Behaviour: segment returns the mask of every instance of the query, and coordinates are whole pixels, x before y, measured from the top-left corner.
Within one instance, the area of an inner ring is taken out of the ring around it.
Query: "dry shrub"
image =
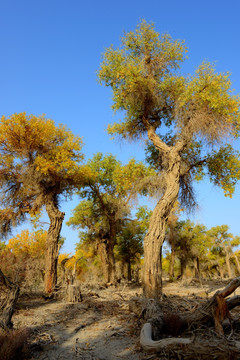
[[[40,258],[33,258],[27,254],[20,254],[17,256],[10,251],[8,248],[0,252],[0,257],[1,269],[5,275],[9,277],[13,281],[19,285],[23,289],[34,290],[39,288],[43,282],[44,259]]]
[[[29,358],[30,356],[30,351],[28,343],[28,341],[30,334],[30,330],[26,328],[24,329],[14,330],[10,330],[6,331],[2,330],[0,332],[0,359],[3,360],[24,360]]]

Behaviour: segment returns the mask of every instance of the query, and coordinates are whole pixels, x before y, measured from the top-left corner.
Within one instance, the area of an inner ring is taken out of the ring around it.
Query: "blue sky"
[[[1,51],[0,64],[0,116],[23,111],[37,115],[43,114],[59,123],[66,124],[73,133],[82,137],[85,144],[83,150],[87,159],[97,152],[112,153],[125,163],[133,155],[139,160],[144,158],[143,144],[130,145],[125,143],[120,144],[111,140],[105,129],[108,124],[121,118],[120,113],[114,116],[111,110],[111,91],[98,84],[96,75],[104,49],[112,44],[117,46],[124,31],[134,30],[142,18],[154,23],[157,31],[161,33],[167,32],[175,39],[184,39],[189,49],[188,58],[183,67],[184,73],[191,73],[204,60],[215,62],[217,71],[230,71],[234,90],[240,94],[240,73],[239,69],[240,47],[240,28],[239,24],[240,2],[236,0],[225,1],[221,0],[203,0],[199,2],[182,0],[116,1],[104,0],[100,1],[62,0],[16,0],[6,1],[0,0],[0,47]],[[195,186],[198,195],[199,209],[192,219],[203,223],[208,227],[224,224],[228,224],[235,235],[240,234],[239,220],[240,186],[237,186],[233,199],[224,198],[222,191],[215,188],[207,182]],[[63,225],[63,235],[67,238],[63,251],[74,251],[74,245],[78,240],[77,233]],[[66,212],[66,221],[69,217],[70,212],[77,204],[77,198],[62,204],[62,210]]]

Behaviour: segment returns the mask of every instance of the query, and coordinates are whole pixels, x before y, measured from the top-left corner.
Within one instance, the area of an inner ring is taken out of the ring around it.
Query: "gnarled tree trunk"
[[[59,210],[57,206],[54,201],[49,201],[46,206],[46,210],[48,214],[50,221],[50,226],[48,230],[47,241],[47,249],[45,267],[45,293],[51,293],[54,289],[57,283],[57,267],[59,251],[60,246],[59,245],[59,239],[63,221],[65,214]]]
[[[194,267],[195,277],[199,279],[200,281],[201,279],[200,264],[199,257],[194,257],[193,260]]]
[[[173,281],[175,275],[174,272],[175,255],[175,247],[172,246],[171,249],[170,266],[169,264],[169,280],[172,281]]]
[[[97,249],[101,259],[102,263],[104,279],[106,283],[113,282],[115,281],[115,259],[113,250],[113,246],[109,243],[107,239],[102,239],[98,241],[97,245]]]
[[[168,169],[165,174],[165,191],[162,197],[157,204],[150,220],[149,229],[144,240],[144,269],[143,273],[144,291],[144,295],[149,298],[154,298],[156,299],[160,297],[162,293],[162,261],[161,256],[162,246],[165,239],[165,230],[168,217],[178,197],[180,178],[180,157],[177,151],[172,150],[168,155]]]
[[[18,286],[10,281],[2,272],[0,269],[0,277],[1,281],[3,284],[7,289],[7,295],[0,307],[1,311],[0,322],[0,326],[3,328],[12,328],[13,325],[11,321],[12,317],[19,294],[20,290]]]
[[[230,262],[230,255],[227,249],[226,251],[226,257],[225,255],[227,270],[229,279],[230,278],[234,277],[233,276]]]

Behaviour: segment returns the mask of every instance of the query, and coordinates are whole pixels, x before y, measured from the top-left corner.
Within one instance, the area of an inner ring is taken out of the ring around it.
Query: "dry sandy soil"
[[[135,297],[141,297],[142,292],[140,287],[133,285],[118,286],[119,288],[111,287],[104,289],[83,290],[83,301],[79,303],[67,303],[59,299],[47,300],[39,296],[21,296],[13,317],[14,328],[30,327],[33,331],[31,339],[32,359],[41,360],[69,360],[73,359],[98,360],[117,360],[126,359],[130,360],[157,359],[166,359],[171,357],[167,356],[146,353],[141,348],[139,342],[139,336],[143,321],[132,307]],[[214,282],[203,285],[196,283],[186,283],[168,284],[164,285],[165,303],[166,308],[171,303],[171,309],[177,311],[189,310],[191,306],[205,300],[216,292],[216,290],[224,288],[226,284]],[[209,359],[215,359],[209,354]]]

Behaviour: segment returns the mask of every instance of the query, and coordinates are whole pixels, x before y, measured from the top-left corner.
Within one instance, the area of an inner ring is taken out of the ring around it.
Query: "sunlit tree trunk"
[[[218,265],[218,269],[219,273],[221,279],[224,279],[224,273],[222,265]]]
[[[104,279],[105,282],[109,282],[109,278],[108,273],[109,275],[108,266],[108,257],[107,246],[106,241],[103,240],[99,240],[97,244],[97,250],[100,257],[103,271],[103,275]]]
[[[162,293],[162,262],[161,255],[162,247],[165,237],[165,233],[168,217],[178,197],[179,190],[180,170],[180,155],[175,151],[173,151],[168,154],[168,169],[165,175],[165,191],[162,197],[157,204],[150,219],[149,229],[144,240],[144,268],[143,273],[144,291],[144,295],[149,298],[154,298],[156,299],[160,297]]]
[[[57,267],[59,251],[60,248],[59,243],[59,239],[63,221],[65,213],[61,212],[56,205],[53,200],[49,200],[46,205],[46,210],[48,214],[50,221],[50,226],[48,230],[47,241],[47,248],[45,268],[45,293],[51,293],[54,289],[57,283]]]
[[[97,248],[102,262],[103,272],[105,282],[108,283],[110,282],[115,283],[116,279],[116,273],[115,258],[114,254],[115,236],[115,230],[110,228],[110,232],[106,234],[104,234],[97,244]]]
[[[226,249],[226,257],[225,257],[227,269],[229,278],[232,278],[233,277],[230,261],[230,256],[228,251]]]
[[[240,265],[237,255],[234,255],[234,258],[235,260],[238,273],[239,275],[240,273]]]
[[[172,281],[173,281],[175,275],[174,272],[175,255],[175,247],[173,246],[171,246],[171,255],[170,259],[169,274],[169,280]]]
[[[195,277],[199,279],[199,280],[201,279],[200,266],[200,262],[198,257],[196,257],[193,259],[194,267]]]

